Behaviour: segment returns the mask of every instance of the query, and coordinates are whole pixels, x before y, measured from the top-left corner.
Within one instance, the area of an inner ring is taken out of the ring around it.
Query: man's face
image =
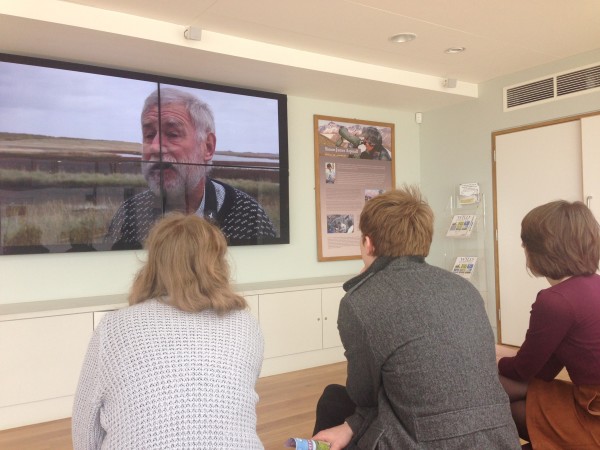
[[[215,135],[210,132],[205,141],[199,141],[190,117],[184,106],[180,104],[168,104],[161,107],[160,136],[159,127],[158,107],[150,108],[142,117],[143,146],[142,153],[142,172],[151,190],[157,195],[161,193],[160,185],[162,169],[163,186],[167,195],[172,197],[182,195],[188,190],[195,189],[203,180],[206,170],[204,164],[209,164],[213,156],[216,143]]]

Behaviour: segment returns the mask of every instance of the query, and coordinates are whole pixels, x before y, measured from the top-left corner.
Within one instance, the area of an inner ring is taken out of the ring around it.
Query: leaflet
[[[452,272],[462,277],[467,279],[471,278],[475,268],[477,261],[477,257],[461,257],[457,257],[453,267]]]
[[[329,442],[310,440],[298,438],[289,438],[285,443],[285,447],[291,448],[295,448],[298,450],[330,450],[330,446]]]
[[[470,205],[474,204],[479,203],[480,199],[480,194],[479,187],[478,183],[464,183],[459,185],[459,195],[458,199],[459,205]]]
[[[474,228],[475,223],[476,219],[476,215],[454,215],[451,222],[450,226],[445,236],[452,237],[466,237],[470,236]]]

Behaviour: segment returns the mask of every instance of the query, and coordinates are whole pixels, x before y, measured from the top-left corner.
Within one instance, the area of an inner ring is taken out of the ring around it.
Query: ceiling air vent
[[[557,96],[564,96],[573,93],[600,87],[600,65],[592,67],[560,75],[556,77],[557,81]]]
[[[509,109],[518,106],[524,105],[543,100],[554,98],[554,82],[553,78],[549,78],[509,88],[506,89],[506,107]]]
[[[515,85],[504,88],[504,111],[508,111],[545,102],[552,101],[574,95],[596,91],[600,91],[600,64],[596,64],[565,72],[559,73],[540,79],[517,85]]]

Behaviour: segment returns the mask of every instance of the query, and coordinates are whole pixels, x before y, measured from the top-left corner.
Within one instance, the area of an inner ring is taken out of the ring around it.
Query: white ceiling
[[[399,81],[398,86],[386,79],[361,74],[361,70],[342,71],[346,63],[359,63],[371,71],[394,74],[393,69],[405,78],[455,78],[460,86],[476,85],[491,79],[595,49],[600,46],[600,0],[451,0],[142,0],[77,0],[70,3],[142,17],[181,26],[196,26],[208,32],[330,57],[328,63],[339,63],[340,72],[296,66],[294,53],[290,53],[289,62],[273,64],[249,53],[241,58],[212,51],[202,63],[215,65],[209,70],[204,68],[201,76],[209,81],[227,82],[296,95],[315,95],[335,100],[339,91],[356,91],[357,101],[386,106],[412,108],[422,110],[468,99],[436,88],[431,92]],[[404,44],[393,44],[388,37],[401,32],[417,33],[417,40]],[[454,55],[443,53],[447,47],[465,46],[466,52]],[[19,46],[0,45],[0,50],[19,50]],[[248,76],[231,77],[232,69]],[[7,20],[6,26],[15,24]]]

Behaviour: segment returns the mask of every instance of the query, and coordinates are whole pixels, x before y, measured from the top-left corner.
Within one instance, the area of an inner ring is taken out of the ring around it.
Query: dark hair
[[[598,269],[600,256],[600,226],[589,209],[583,203],[578,201],[571,203],[563,200],[559,200],[539,206],[530,211],[523,219],[521,225],[521,239],[527,255],[527,265],[534,275],[547,277],[555,280],[559,280],[567,276],[593,275]]]
[[[417,186],[404,186],[399,189],[389,191],[376,196],[365,204],[360,216],[360,229],[363,236],[369,236],[373,244],[375,256],[428,256],[433,234],[434,213],[430,207],[423,198]]]
[[[366,142],[374,146],[382,144],[382,137],[380,132],[377,128],[373,127],[367,127],[363,129],[361,134]]]

